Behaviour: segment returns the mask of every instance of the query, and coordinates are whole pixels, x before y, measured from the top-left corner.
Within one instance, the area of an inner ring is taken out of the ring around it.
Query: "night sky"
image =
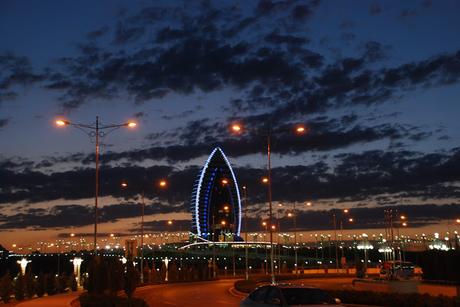
[[[137,129],[120,129],[103,138],[101,150],[101,233],[131,234],[138,228],[140,192],[144,190],[147,198],[146,217],[148,230],[188,229],[190,196],[195,179],[206,158],[215,146],[219,146],[228,154],[240,184],[248,185],[250,228],[259,229],[260,216],[266,216],[266,187],[260,184],[260,178],[266,174],[265,140],[263,134],[270,126],[273,131],[273,197],[275,205],[282,203],[281,218],[295,202],[300,210],[298,226],[306,230],[330,229],[330,209],[350,208],[356,220],[353,228],[382,228],[384,208],[394,206],[409,216],[411,229],[426,231],[445,226],[460,215],[460,103],[460,1],[438,1],[111,1],[35,1],[0,1],[0,244],[25,243],[65,236],[72,232],[83,234],[92,231],[94,184],[94,142],[74,127],[58,128],[53,124],[57,117],[91,125],[97,114],[104,125],[137,120]],[[301,137],[285,131],[299,122],[308,126],[308,134]],[[237,121],[249,130],[239,136],[229,134],[228,126]],[[169,188],[161,191],[153,184],[162,177],[168,180]],[[129,189],[120,190],[120,181],[129,181]],[[286,216],[281,224],[287,230],[290,223]],[[164,222],[170,219],[176,220],[172,227]]]

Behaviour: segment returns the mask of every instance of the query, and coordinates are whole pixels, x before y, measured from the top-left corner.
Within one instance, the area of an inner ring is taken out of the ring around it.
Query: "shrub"
[[[62,293],[66,292],[67,287],[68,283],[68,277],[64,274],[60,275],[56,278],[56,292],[58,293]]]
[[[46,278],[44,274],[40,272],[40,273],[38,276],[36,284],[36,293],[38,297],[42,297],[45,293],[46,287]]]
[[[53,273],[49,273],[46,277],[46,281],[45,286],[46,292],[48,295],[52,295],[56,294],[57,290],[57,285],[56,277]]]
[[[126,265],[126,273],[125,277],[124,290],[129,299],[130,298],[131,298],[134,293],[137,286],[139,282],[139,274],[135,268],[134,267],[132,261],[128,261]]]
[[[112,259],[112,260],[109,264],[109,268],[108,272],[109,274],[108,285],[108,289],[111,294],[115,294],[119,291],[123,289],[124,281],[124,268],[122,263],[117,259]]]
[[[25,293],[27,298],[33,298],[36,293],[36,282],[35,278],[32,273],[31,270],[27,270],[25,276]]]
[[[25,282],[24,277],[21,272],[20,272],[18,276],[16,278],[14,285],[14,293],[15,299],[19,301],[24,299],[25,287]]]
[[[68,280],[68,287],[71,291],[75,291],[74,292],[78,290],[78,286],[76,277],[74,273],[73,272]]]
[[[11,300],[10,299],[12,292],[12,280],[10,275],[8,271],[1,279],[0,282],[0,298],[4,301],[2,302],[7,303]]]

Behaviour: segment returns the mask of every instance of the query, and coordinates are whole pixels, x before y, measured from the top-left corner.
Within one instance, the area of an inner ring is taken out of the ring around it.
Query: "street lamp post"
[[[100,125],[99,120],[99,116],[96,116],[96,120],[95,124],[84,124],[71,122],[67,120],[59,119],[55,122],[58,127],[72,126],[82,131],[86,134],[91,138],[95,137],[95,201],[94,224],[94,244],[93,242],[94,253],[95,257],[97,254],[97,235],[98,213],[98,206],[99,184],[99,138],[105,136],[111,132],[118,129],[122,127],[126,127],[133,128],[138,125],[134,122],[128,122],[120,124],[106,125]],[[103,131],[107,130],[107,132]]]
[[[141,283],[145,282],[144,281],[144,274],[143,270],[144,260],[144,227],[145,205],[145,189],[143,188],[141,192],[141,231],[140,254],[141,252],[140,269],[141,273],[140,278]],[[164,188],[168,185],[167,184],[165,180],[160,180],[158,184],[160,188]],[[127,188],[128,186],[127,182],[122,182],[121,185],[122,188]],[[168,225],[169,223],[171,221],[168,221]]]
[[[269,214],[270,244],[270,259],[271,279],[271,283],[274,284],[275,282],[274,259],[273,236],[273,221],[272,198],[272,191],[271,168],[271,140],[272,130],[270,126],[267,131],[267,136],[266,134],[267,142],[267,168],[268,176],[267,180],[268,190]],[[231,128],[233,132],[237,133],[241,133],[243,129],[239,124],[233,124]],[[295,130],[297,133],[302,134],[306,132],[306,128],[302,126],[297,126]]]
[[[242,186],[243,190],[244,196],[243,194],[244,204],[244,210],[245,230],[245,242],[246,240],[245,249],[245,279],[247,280],[249,279],[248,262],[248,241],[247,237],[248,237],[247,218],[247,190],[246,186]]]

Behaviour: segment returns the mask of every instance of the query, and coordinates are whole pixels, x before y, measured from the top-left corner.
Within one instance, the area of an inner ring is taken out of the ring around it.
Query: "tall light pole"
[[[270,257],[271,279],[271,283],[275,284],[274,259],[273,236],[274,225],[273,224],[272,196],[272,191],[271,168],[271,137],[273,132],[270,126],[266,132],[267,146],[267,170],[268,176],[267,180],[268,190],[269,214],[270,244]],[[235,133],[241,133],[243,129],[241,125],[237,124],[233,124],[230,129]],[[299,125],[295,127],[295,133],[302,134],[306,132],[306,128]],[[279,130],[278,133],[284,130]]]
[[[247,280],[249,279],[248,262],[248,241],[247,237],[248,237],[247,218],[247,187],[245,186],[242,186],[243,190],[244,210],[245,230],[245,242],[246,240],[245,249],[245,279]]]
[[[98,116],[96,116],[96,120],[94,124],[84,124],[72,122],[67,120],[61,119],[56,120],[55,122],[58,127],[72,126],[82,131],[86,134],[91,138],[95,137],[95,201],[94,224],[94,243],[93,243],[94,253],[95,257],[97,254],[97,235],[98,213],[98,206],[99,184],[99,138],[104,137],[110,133],[122,127],[126,127],[133,128],[137,126],[137,123],[133,122],[127,122],[119,124],[104,125],[100,125]]]
[[[143,258],[144,250],[144,229],[145,197],[145,189],[143,188],[141,192],[141,238],[140,247],[141,245],[140,252],[141,252],[140,269],[141,273],[140,278],[141,283],[145,282],[144,281],[144,275],[143,271],[144,257]],[[157,185],[161,188],[166,188],[167,184],[166,180],[160,180]],[[121,187],[123,188],[127,188],[129,183],[125,182],[125,181],[121,183]],[[172,221],[169,221],[168,220],[168,224],[171,222],[172,225]]]
[[[293,213],[288,213],[288,217],[292,217],[293,218],[294,232],[294,247],[295,261],[294,266],[295,274],[298,274],[298,268],[297,270],[298,264],[297,245],[297,229],[296,224],[297,226],[296,215],[297,215],[296,210],[296,204],[294,201],[293,208]]]

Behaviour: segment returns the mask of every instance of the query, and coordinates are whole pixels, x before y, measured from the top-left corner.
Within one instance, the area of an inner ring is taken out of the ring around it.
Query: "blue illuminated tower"
[[[232,240],[240,240],[241,220],[241,200],[237,180],[230,164],[222,149],[217,147],[211,153],[198,176],[193,189],[191,200],[192,224],[192,233],[205,240],[215,241]]]

